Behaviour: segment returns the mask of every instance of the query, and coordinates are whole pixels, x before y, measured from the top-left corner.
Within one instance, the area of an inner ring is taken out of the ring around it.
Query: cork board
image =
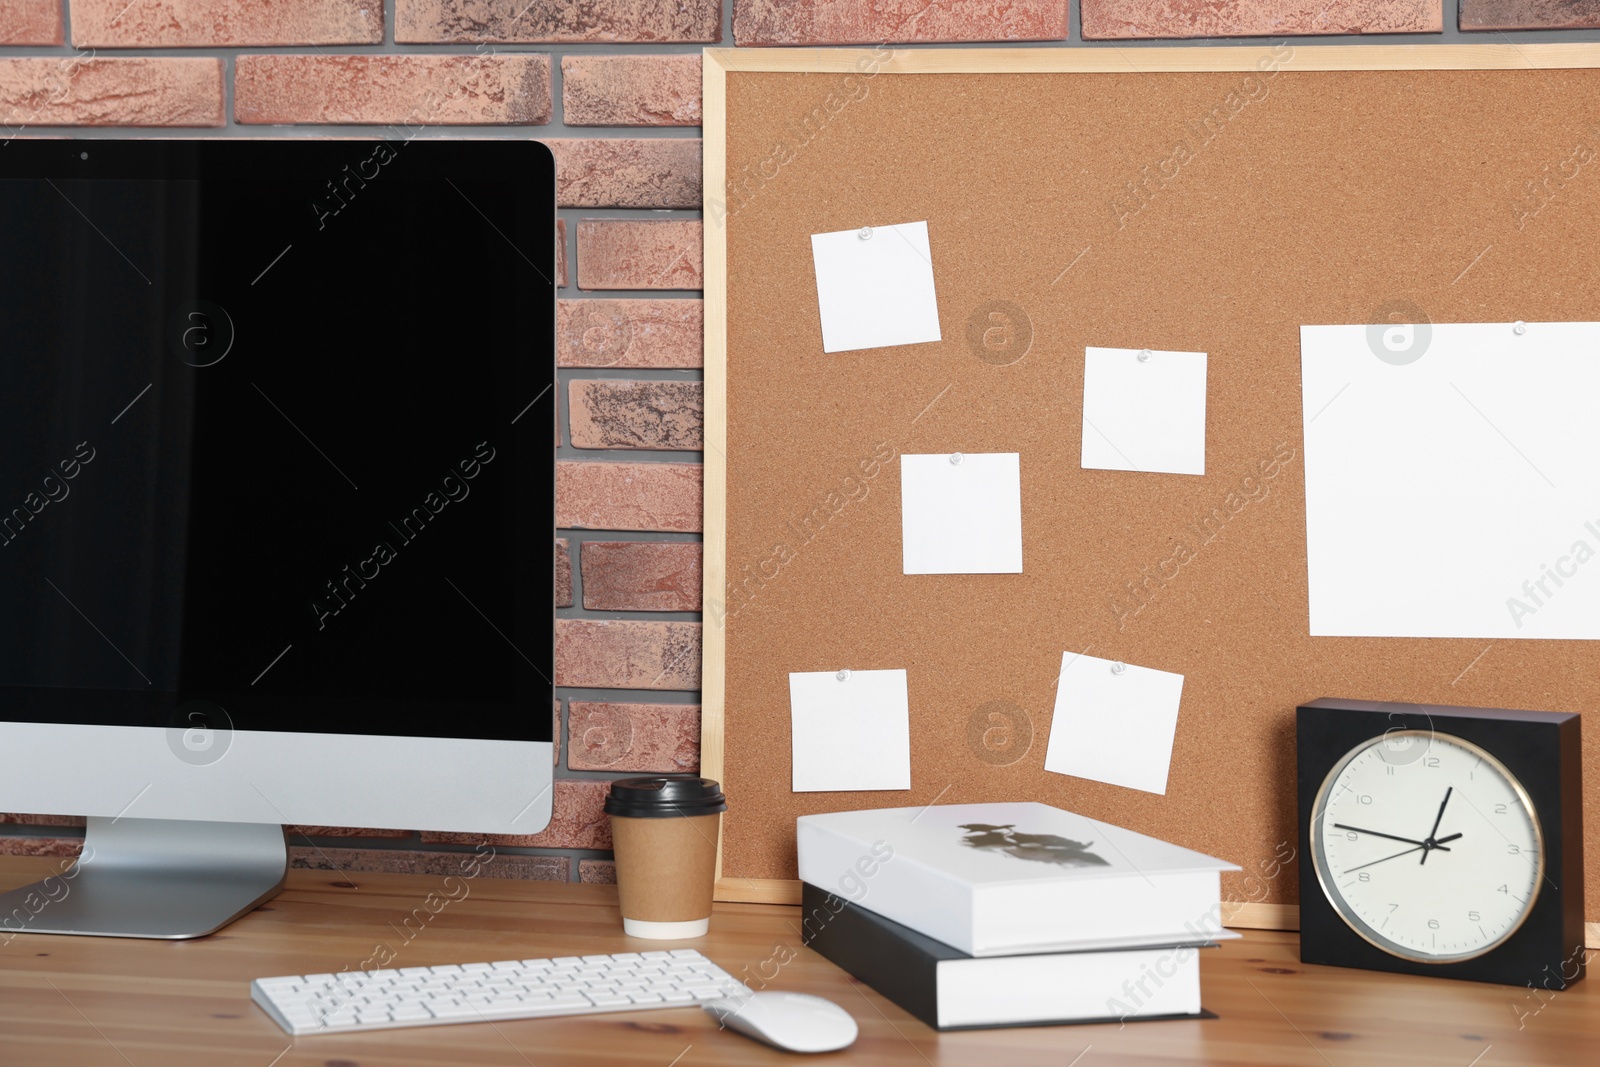
[[[1380,322],[1401,306],[1437,322],[1600,320],[1600,176],[1571,177],[1584,148],[1600,154],[1600,46],[1261,48],[707,53],[707,193],[707,273],[707,498],[705,768],[728,789],[719,893],[727,899],[789,899],[797,815],[850,808],[1010,800],[1046,801],[1226,858],[1246,869],[1224,880],[1224,898],[1268,909],[1296,901],[1293,723],[1296,704],[1321,696],[1586,712],[1600,702],[1600,649],[1589,642],[1309,638],[1298,328],[1303,324]],[[1097,345],[1209,352],[1206,472],[1201,478],[1079,469],[1084,347]],[[1042,766],[1063,650],[1180,672],[1186,680],[1167,794],[1158,796],[1045,772]],[[900,563],[899,453],[1021,452],[1025,570],[1021,575],[903,576]],[[907,668],[911,706],[912,787],[908,792],[790,793],[788,671]],[[809,240],[811,233],[928,220],[943,341],[863,352],[823,355]],[[1587,782],[1589,917],[1600,918],[1600,773]],[[1588,730],[1586,750],[1600,767],[1600,730]]]

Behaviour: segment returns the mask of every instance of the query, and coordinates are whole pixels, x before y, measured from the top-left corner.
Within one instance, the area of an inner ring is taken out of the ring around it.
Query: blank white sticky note
[[[926,221],[811,235],[824,350],[830,353],[941,340],[928,227]]]
[[[1082,468],[1204,475],[1207,353],[1088,347],[1086,351],[1081,463]]]
[[[1045,761],[1045,770],[1165,795],[1184,678],[1178,674],[1068,652],[1064,653]]]
[[[790,673],[792,772],[792,791],[906,790],[911,787],[909,709],[905,669],[847,671],[842,679],[839,671]]]
[[[1595,398],[1600,395],[1600,323],[1509,323],[1303,326],[1301,332],[1310,633],[1315,636],[1600,639],[1600,445],[1595,438]]]
[[[902,496],[903,569],[904,574],[1022,573],[1022,536],[1020,486],[1020,457],[1018,453],[953,454],[909,455],[901,456]]]

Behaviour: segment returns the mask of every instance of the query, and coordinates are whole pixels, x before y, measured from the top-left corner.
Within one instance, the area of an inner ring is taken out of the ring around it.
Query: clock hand
[[[1447,846],[1435,843],[1431,846],[1420,843],[1414,847],[1340,872],[1340,876],[1354,872],[1366,867],[1421,850],[1426,851],[1433,849],[1451,851]],[[1457,834],[1443,839],[1449,842],[1463,835]]]
[[[1447,791],[1439,808],[1434,825],[1426,839],[1426,843],[1434,843],[1434,835],[1436,834],[1449,800],[1453,792],[1453,786],[1447,787]],[[1425,849],[1420,862],[1425,865],[1427,854],[1432,849]]]
[[[1415,852],[1421,850],[1425,850],[1425,846],[1419,845],[1418,846],[1349,869],[1340,873],[1341,877],[1346,874],[1353,873],[1366,867]]]
[[[1402,842],[1422,847],[1426,842],[1418,840],[1372,831],[1343,824],[1333,824],[1335,828],[1366,834],[1373,836]]]
[[[1434,841],[1434,848],[1443,848],[1443,843],[1455,840],[1463,836],[1463,834],[1459,832]],[[1450,849],[1442,849],[1447,851]]]

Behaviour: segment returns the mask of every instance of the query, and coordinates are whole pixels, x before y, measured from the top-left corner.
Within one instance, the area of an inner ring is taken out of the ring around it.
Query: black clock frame
[[[1300,956],[1301,962],[1559,990],[1584,977],[1585,949],[1580,718],[1577,714],[1320,698],[1297,708],[1297,760],[1300,857]],[[1506,941],[1482,955],[1466,960],[1435,963],[1415,961],[1387,953],[1350,928],[1324,892],[1313,865],[1311,831],[1317,792],[1336,763],[1358,745],[1397,730],[1425,730],[1462,738],[1490,752],[1524,785],[1541,828],[1545,852],[1545,880],[1528,916]]]

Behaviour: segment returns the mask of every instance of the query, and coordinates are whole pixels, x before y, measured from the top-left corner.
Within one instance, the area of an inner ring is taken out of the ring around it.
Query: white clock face
[[[1317,796],[1311,829],[1313,863],[1323,890],[1340,915],[1360,935],[1390,954],[1426,962],[1451,962],[1483,954],[1511,936],[1532,908],[1543,877],[1543,845],[1537,818],[1520,783],[1493,756],[1470,742],[1435,731],[1395,731],[1357,746],[1334,766]]]

